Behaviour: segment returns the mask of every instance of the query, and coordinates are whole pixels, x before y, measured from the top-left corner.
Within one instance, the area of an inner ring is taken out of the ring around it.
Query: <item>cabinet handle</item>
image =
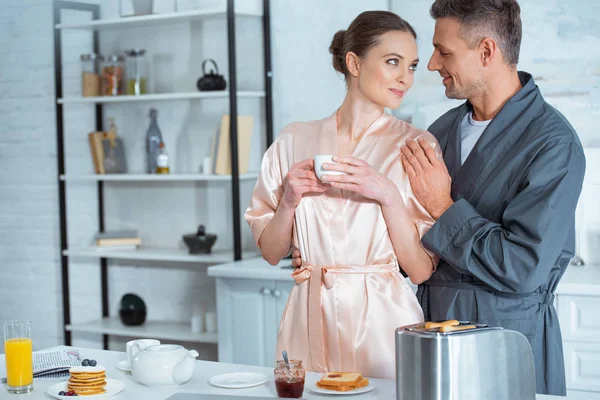
[[[271,290],[267,288],[262,288],[260,291],[261,294],[265,296],[268,296],[272,294]]]
[[[281,297],[282,294],[280,290],[276,289],[272,292],[273,297],[277,298]]]

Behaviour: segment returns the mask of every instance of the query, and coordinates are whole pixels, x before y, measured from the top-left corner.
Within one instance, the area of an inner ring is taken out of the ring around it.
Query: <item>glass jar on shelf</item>
[[[128,95],[141,95],[147,93],[147,74],[145,50],[143,49],[132,49],[125,52],[127,56],[126,67],[127,76],[126,93]]]
[[[103,56],[93,53],[88,54],[83,54],[80,56],[81,62],[81,93],[83,97],[87,97],[100,96],[101,91],[100,86],[100,64],[103,60]]]
[[[124,86],[124,57],[121,55],[111,55],[105,60],[102,70],[102,94],[108,96],[124,95],[123,84]]]

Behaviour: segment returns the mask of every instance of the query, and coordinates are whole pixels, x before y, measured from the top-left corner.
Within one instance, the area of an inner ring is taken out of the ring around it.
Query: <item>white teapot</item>
[[[190,380],[193,375],[198,354],[196,350],[187,350],[183,346],[170,344],[162,344],[158,345],[150,346],[135,354],[131,362],[131,371],[134,378],[139,382],[147,386],[166,386],[182,384]]]

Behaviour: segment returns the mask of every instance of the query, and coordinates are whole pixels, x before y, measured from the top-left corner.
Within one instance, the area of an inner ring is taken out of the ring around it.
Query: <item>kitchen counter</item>
[[[82,357],[97,360],[99,364],[105,366],[107,378],[116,379],[126,382],[126,388],[119,394],[110,398],[116,400],[163,400],[175,393],[180,392],[203,394],[222,394],[270,398],[277,398],[273,379],[273,369],[270,368],[211,362],[207,361],[197,361],[194,375],[190,381],[183,385],[174,387],[149,388],[136,383],[130,374],[118,370],[114,367],[118,362],[125,359],[125,353],[92,349],[79,349]],[[265,374],[269,379],[265,384],[257,387],[245,389],[223,389],[212,386],[207,382],[210,377],[219,374],[233,372],[255,372]],[[372,379],[371,383],[376,389],[362,395],[334,396],[337,400],[345,398],[360,400],[395,399],[395,382],[391,380]],[[34,380],[34,391],[28,395],[10,395],[6,392],[0,392],[0,399],[25,400],[47,399],[52,398],[45,393],[49,386],[67,379],[48,379],[40,378]],[[321,376],[321,374],[308,372],[306,379],[306,384],[303,399],[332,399],[331,395],[321,395],[313,393],[309,390]],[[0,376],[6,376],[4,355],[0,355]],[[536,400],[552,400],[565,399],[564,397],[538,395]]]
[[[238,278],[251,279],[292,281],[291,274],[292,271],[290,259],[284,259],[276,266],[272,266],[260,257],[209,267],[207,272],[210,276],[226,278]],[[570,265],[567,269],[558,286],[556,293],[557,294],[599,295],[600,291],[600,265],[587,265],[580,267]]]
[[[256,257],[234,262],[213,266],[208,268],[208,275],[216,277],[229,278],[257,279],[264,280],[274,280],[293,281],[291,275],[293,268],[291,265],[292,259],[284,259],[276,266],[272,266],[260,257]]]

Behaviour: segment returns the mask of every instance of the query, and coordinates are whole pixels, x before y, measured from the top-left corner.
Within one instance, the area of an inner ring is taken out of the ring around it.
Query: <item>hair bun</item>
[[[346,30],[340,30],[336,32],[330,45],[329,50],[333,57],[333,67],[339,72],[345,74],[346,72],[345,67],[345,63],[343,51],[344,41]]]

